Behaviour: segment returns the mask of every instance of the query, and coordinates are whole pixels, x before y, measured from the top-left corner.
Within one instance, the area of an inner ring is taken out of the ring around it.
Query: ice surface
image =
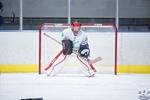
[[[28,74],[22,73],[13,74],[0,74],[0,100],[19,100],[22,98],[38,98],[42,97],[43,99],[44,100],[139,100],[139,91],[150,91],[150,76],[149,74],[143,75],[145,74],[123,74],[115,76],[116,75],[102,74],[96,74],[95,77],[84,77],[84,75],[71,74],[69,75],[65,74],[59,75],[55,77],[48,77],[45,75],[39,75],[35,73],[26,73]]]

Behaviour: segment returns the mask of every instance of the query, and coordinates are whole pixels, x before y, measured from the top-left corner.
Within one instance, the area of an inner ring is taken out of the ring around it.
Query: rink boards
[[[0,61],[0,72],[2,73],[15,72],[38,72],[38,58],[39,52],[38,54],[39,49],[38,48],[39,44],[38,43],[39,39],[38,35],[38,31],[25,31],[21,32],[17,31],[1,31],[0,38],[0,43],[1,47],[0,52],[1,52]],[[150,36],[149,32],[119,32],[118,35],[118,64],[117,68],[118,73],[150,73],[150,64],[149,60],[150,54],[150,48],[149,43],[150,41],[148,37]],[[97,44],[90,44],[91,52],[91,56],[100,55],[103,59],[104,60],[94,65],[96,69],[100,72],[103,67],[106,68],[113,68],[109,66],[114,65],[113,60],[114,62],[113,49],[114,48],[112,44],[115,44],[111,41],[114,41],[113,38],[110,38],[110,35],[106,33],[101,33],[97,35],[92,35],[95,33],[88,33],[89,43],[93,43],[93,41]],[[66,65],[67,67],[66,68],[72,69],[77,65],[75,64],[69,64],[71,65]],[[94,46],[98,44],[99,44],[98,47]],[[96,47],[96,49],[93,48]],[[109,45],[104,45],[107,44]]]

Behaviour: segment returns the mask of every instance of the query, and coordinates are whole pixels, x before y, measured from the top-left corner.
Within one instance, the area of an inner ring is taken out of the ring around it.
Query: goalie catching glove
[[[89,46],[87,42],[84,42],[80,44],[80,48],[79,48],[78,52],[81,57],[85,57],[88,58],[90,54],[90,51]]]
[[[63,54],[66,55],[66,53],[67,53],[67,55],[71,55],[73,49],[73,44],[71,40],[62,40]],[[67,52],[68,52],[68,53]]]

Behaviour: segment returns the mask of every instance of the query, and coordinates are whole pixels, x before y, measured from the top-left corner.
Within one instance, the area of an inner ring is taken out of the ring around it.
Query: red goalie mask
[[[80,30],[81,24],[79,22],[76,22],[72,23],[72,29],[74,33],[75,36],[77,36],[77,35]]]

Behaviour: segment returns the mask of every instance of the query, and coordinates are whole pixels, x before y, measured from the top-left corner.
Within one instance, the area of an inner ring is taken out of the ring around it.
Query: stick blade
[[[88,63],[91,64],[97,63],[97,62],[102,60],[102,58],[100,57],[98,57],[92,60],[89,60]]]

